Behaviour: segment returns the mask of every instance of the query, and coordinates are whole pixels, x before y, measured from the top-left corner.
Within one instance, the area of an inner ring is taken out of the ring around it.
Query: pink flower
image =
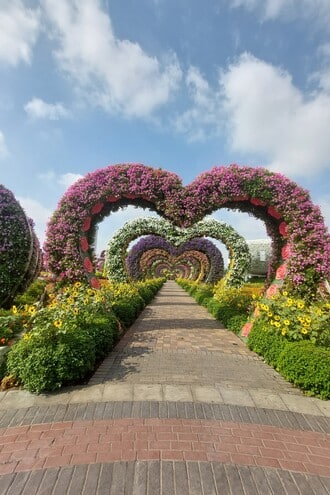
[[[108,196],[106,199],[106,201],[112,203],[117,201],[121,198],[118,196]]]
[[[91,261],[88,257],[85,257],[83,261],[83,264],[85,268],[88,273],[92,273],[93,271],[93,265]]]
[[[100,289],[101,287],[100,281],[95,277],[92,277],[90,281],[90,285],[95,289]]]
[[[91,217],[89,216],[87,217],[86,217],[83,223],[82,230],[83,232],[87,232],[90,228],[91,224]]]
[[[285,260],[289,259],[291,254],[291,248],[289,244],[287,244],[282,248],[281,253],[282,259]]]
[[[275,278],[279,280],[283,280],[284,279],[287,272],[287,265],[285,264],[283,264],[277,269]]]
[[[264,201],[257,198],[251,198],[250,201],[253,205],[258,206],[264,206],[267,204]]]
[[[266,296],[267,298],[271,298],[273,296],[278,292],[279,288],[280,287],[276,284],[272,284],[267,290],[266,292]]]
[[[104,207],[104,203],[100,203],[102,202],[98,203],[97,203],[92,207],[91,212],[92,214],[96,214],[100,212],[103,208]]]
[[[247,322],[242,328],[242,335],[243,337],[247,337],[249,334],[253,326],[253,322]]]
[[[287,237],[288,235],[288,227],[286,223],[286,221],[285,223],[284,221],[280,223],[279,227],[279,231],[280,233],[283,237]]]
[[[276,219],[280,219],[282,216],[277,210],[274,209],[276,208],[270,207],[269,207],[267,211],[269,215],[270,215]]]
[[[88,250],[89,246],[87,238],[85,236],[80,238],[80,246],[82,251],[85,252]]]

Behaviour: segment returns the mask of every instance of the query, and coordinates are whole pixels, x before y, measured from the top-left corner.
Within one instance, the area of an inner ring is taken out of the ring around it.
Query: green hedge
[[[119,297],[114,301],[112,311],[107,310],[105,306],[97,312],[93,311],[83,319],[78,329],[68,325],[65,332],[57,331],[54,326],[45,324],[40,330],[27,333],[24,337],[11,347],[1,367],[2,376],[10,375],[28,390],[35,393],[55,390],[65,385],[79,382],[89,376],[94,369],[96,364],[109,353],[118,336],[119,323],[127,326],[132,323],[143,308],[154,296],[164,282],[162,279],[137,283],[135,294]]]
[[[63,385],[81,380],[92,371],[98,359],[105,356],[112,346],[118,332],[118,321],[112,313],[106,316],[91,315],[91,320],[82,326],[78,331],[74,329],[65,333],[59,333],[46,329],[38,334],[34,333],[16,343],[7,355],[6,366],[6,374],[13,376],[29,391],[37,393],[56,390]]]
[[[272,365],[286,379],[309,394],[318,396],[323,399],[330,399],[330,350],[327,348],[316,346],[311,342],[306,341],[290,342],[276,333],[262,327],[256,322],[251,331],[248,338],[248,344],[249,348],[262,356],[268,364]]]

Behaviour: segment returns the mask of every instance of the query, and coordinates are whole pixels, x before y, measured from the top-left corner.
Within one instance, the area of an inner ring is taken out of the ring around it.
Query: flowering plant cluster
[[[206,254],[199,251],[193,250],[185,251],[181,254],[177,256],[173,256],[163,249],[155,248],[142,252],[142,253],[139,259],[140,273],[144,275],[144,278],[157,278],[162,277],[175,279],[176,278],[186,278],[198,281],[203,281],[210,269],[210,264]]]
[[[183,229],[173,226],[169,221],[153,218],[140,218],[127,223],[115,233],[110,241],[106,252],[105,269],[108,276],[111,280],[123,281],[128,280],[128,276],[125,266],[126,253],[129,243],[140,236],[153,234],[164,238],[175,246],[179,246],[184,243],[194,238],[206,236],[217,239],[224,243],[230,254],[231,262],[227,273],[223,281],[224,286],[240,286],[244,281],[250,262],[250,255],[248,247],[245,240],[231,227],[224,223],[213,220],[205,220],[197,223],[189,228]]]
[[[320,301],[316,303],[308,304],[305,300],[291,296],[285,291],[284,291],[271,298],[264,298],[258,301],[255,312],[256,319],[252,325],[261,326],[266,329],[270,329],[286,338],[290,341],[309,340],[314,343],[325,345],[326,347],[330,345],[330,302]]]
[[[214,283],[224,276],[224,264],[222,254],[215,244],[208,239],[204,238],[196,238],[186,242],[177,247],[172,244],[164,238],[156,235],[150,235],[140,239],[131,249],[126,259],[126,265],[129,276],[133,279],[138,279],[145,276],[140,266],[140,259],[144,252],[155,249],[161,249],[167,253],[172,257],[178,257],[183,254],[192,251],[206,254],[209,264],[209,268],[207,271],[204,266],[204,276],[200,280],[209,283]]]
[[[284,274],[277,286],[284,284],[288,289],[304,297],[313,297],[322,281],[330,277],[330,238],[319,208],[312,203],[309,193],[284,176],[259,167],[242,167],[235,165],[214,168],[202,174],[187,187],[183,187],[178,175],[137,164],[127,164],[107,167],[88,174],[70,187],[61,200],[48,226],[45,248],[47,262],[50,270],[68,279],[74,280],[87,276],[91,283],[97,285],[94,275],[93,256],[93,245],[96,224],[112,211],[128,204],[149,207],[178,226],[189,227],[219,208],[230,208],[251,213],[265,222],[268,234],[272,240],[272,257],[269,269],[269,279],[273,280],[277,268],[282,265]]]
[[[24,291],[39,273],[41,268],[42,258],[39,242],[34,232],[32,220],[28,219],[24,211],[12,193],[0,184],[0,306],[10,306],[15,295],[20,292]]]

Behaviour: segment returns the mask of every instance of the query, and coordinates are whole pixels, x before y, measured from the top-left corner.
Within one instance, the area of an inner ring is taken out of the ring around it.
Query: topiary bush
[[[23,292],[39,273],[41,268],[41,252],[38,240],[33,230],[33,224],[32,220],[28,219],[24,211],[12,193],[2,185],[0,185],[0,306],[9,307],[12,303],[14,296],[18,293]]]

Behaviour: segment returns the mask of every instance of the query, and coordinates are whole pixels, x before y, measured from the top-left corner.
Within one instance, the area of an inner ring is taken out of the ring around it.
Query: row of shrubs
[[[34,393],[59,389],[61,386],[80,382],[88,377],[93,371],[98,363],[109,353],[121,332],[134,322],[141,311],[152,299],[163,284],[163,279],[155,279],[133,284],[111,283],[105,280],[101,289],[97,291],[82,283],[78,282],[70,286],[62,287],[58,293],[49,293],[48,302],[43,308],[33,305],[23,308],[28,315],[24,325],[25,332],[19,340],[11,347],[2,364],[1,374],[3,378],[2,382],[13,381]]]
[[[323,399],[330,399],[330,350],[328,345],[329,337],[327,310],[329,303],[324,303],[317,308],[321,315],[313,314],[314,327],[318,318],[323,322],[318,330],[318,334],[312,330],[313,325],[311,321],[311,329],[302,325],[302,330],[298,332],[299,314],[299,307],[304,303],[298,300],[298,305],[292,304],[285,311],[291,310],[291,315],[284,322],[287,326],[283,327],[280,317],[276,315],[276,300],[265,301],[260,304],[256,302],[258,298],[258,287],[254,288],[249,285],[240,289],[230,289],[224,290],[221,299],[218,294],[214,298],[212,286],[179,279],[178,284],[195,298],[196,302],[206,307],[211,314],[229,329],[239,334],[243,326],[247,321],[255,304],[259,308],[267,305],[266,313],[269,317],[266,321],[262,311],[260,316],[253,321],[252,329],[248,336],[247,343],[250,349],[262,356],[265,361],[276,369],[283,377],[308,394],[317,396]],[[286,296],[281,296],[277,308],[281,310],[282,299],[290,299]],[[298,321],[294,321],[298,315]],[[307,325],[303,319],[302,323]],[[277,328],[280,322],[281,327]]]
[[[314,395],[324,399],[330,399],[330,349],[322,346],[318,346],[308,340],[304,340],[293,342],[289,341],[269,328],[265,328],[257,318],[248,337],[248,345],[250,349],[262,356],[265,361],[274,368],[286,379],[304,391],[309,395]]]
[[[214,295],[213,286],[206,284],[201,284],[184,279],[178,279],[177,282],[195,299],[197,303],[207,308],[210,313],[218,320],[222,322],[226,327],[237,334],[239,333],[242,327],[248,318],[254,298],[260,294],[260,284],[253,286],[250,285],[243,289],[234,288],[222,289],[221,291],[217,290],[216,298]]]

